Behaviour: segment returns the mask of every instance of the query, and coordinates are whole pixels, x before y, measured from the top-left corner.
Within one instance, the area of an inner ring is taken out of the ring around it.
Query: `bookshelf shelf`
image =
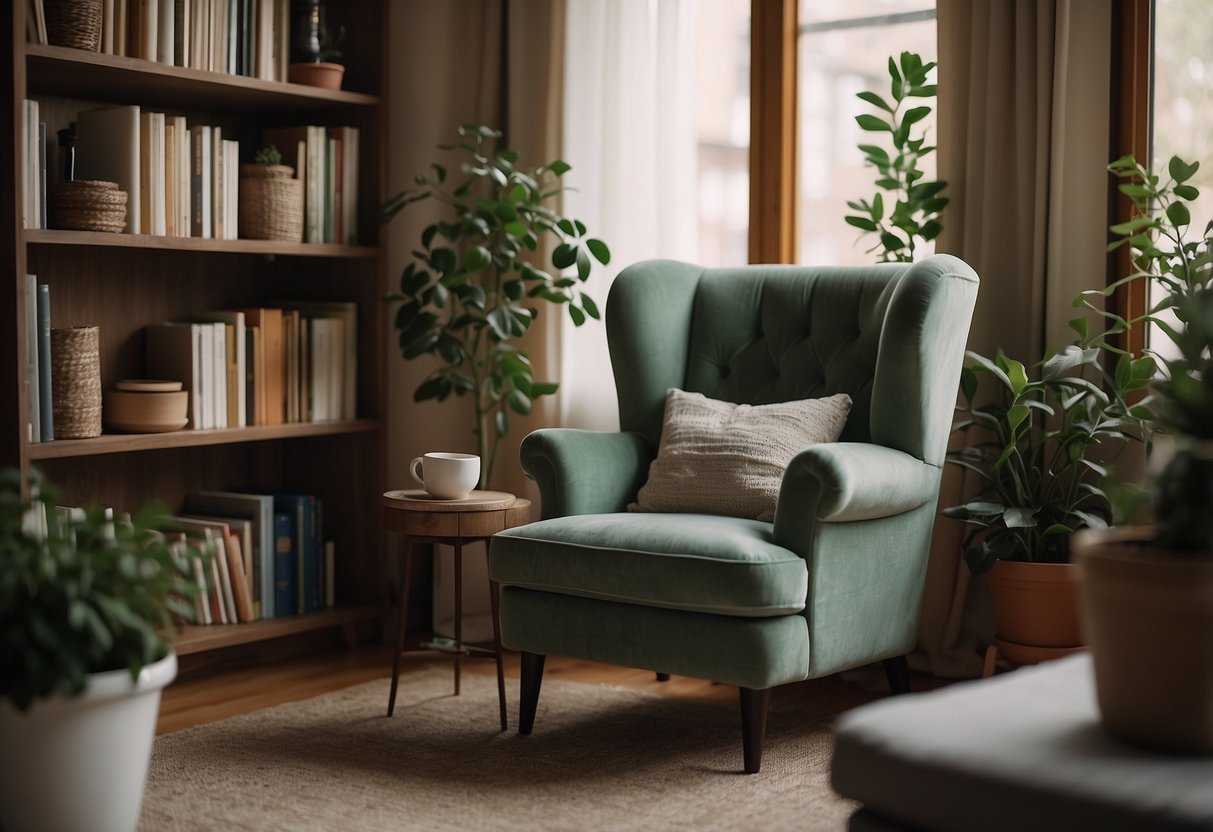
[[[106,248],[132,248],[174,251],[229,253],[259,255],[362,259],[376,259],[380,253],[377,247],[308,243],[288,243],[275,241],[242,239],[227,240],[63,230],[25,230],[25,242],[30,245],[55,246],[86,246]]]
[[[96,53],[58,46],[26,44],[28,85],[38,93],[178,109],[187,101],[190,108],[217,107],[227,111],[252,111],[267,113],[341,109],[353,107],[378,108],[379,96],[343,90],[332,90],[165,65],[140,59]]]
[[[202,626],[185,626],[180,628],[174,648],[178,655],[182,656],[318,630],[351,625],[364,621],[374,620],[383,616],[383,610],[370,606],[354,606],[338,608],[316,613],[235,624]]]
[[[59,440],[29,445],[30,460],[57,459],[180,448],[235,444],[312,437],[375,432],[380,427],[374,419],[305,423],[212,430],[183,430],[166,433],[142,434],[106,434],[90,439]]]

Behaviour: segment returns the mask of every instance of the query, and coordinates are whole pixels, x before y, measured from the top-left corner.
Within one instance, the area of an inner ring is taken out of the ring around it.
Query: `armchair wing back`
[[[914,264],[880,264],[862,267],[749,266],[711,270],[674,261],[649,260],[624,269],[613,284],[607,303],[607,331],[618,396],[621,430],[641,434],[654,450],[660,439],[665,392],[675,387],[734,403],[764,404],[849,393],[854,405],[841,441],[872,442],[906,452],[933,465],[942,464],[955,398],[939,389],[955,388],[968,329],[954,322],[969,319],[978,281],[971,268],[957,258],[941,254]]]
[[[772,687],[882,660],[895,690],[909,689],[904,653],[913,647],[946,444],[978,281],[972,269],[956,258],[940,255],[912,264],[822,268],[766,265],[713,270],[667,260],[638,263],[618,275],[606,303],[607,332],[618,393],[621,432],[605,433],[559,429],[535,431],[522,444],[522,465],[540,486],[543,520],[494,536],[489,555],[491,577],[499,586],[502,643],[523,653],[521,733],[531,732],[545,654],[562,655],[713,679],[740,687],[746,771],[758,770],[767,691]],[[698,514],[628,513],[660,444],[666,393],[671,387],[701,393],[709,398],[758,405],[848,393],[854,404],[840,442],[810,445],[793,457],[782,478],[773,522]]]

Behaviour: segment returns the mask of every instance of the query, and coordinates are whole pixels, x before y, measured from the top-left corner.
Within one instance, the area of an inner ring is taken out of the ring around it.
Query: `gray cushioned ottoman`
[[[1099,721],[1090,656],[1084,654],[988,679],[958,684],[938,691],[880,701],[849,712],[839,719],[831,782],[840,794],[864,804],[852,818],[851,830],[919,829],[924,830],[1103,830],[1213,830],[1213,758],[1170,755],[1132,747],[1105,733]]]

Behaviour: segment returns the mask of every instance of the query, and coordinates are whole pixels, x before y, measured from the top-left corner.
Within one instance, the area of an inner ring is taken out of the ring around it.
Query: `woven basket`
[[[99,51],[103,21],[103,0],[43,0],[48,42],[53,45],[70,47],[93,52]]]
[[[57,182],[52,197],[50,216],[52,228],[93,231],[122,232],[126,226],[127,205],[128,197],[127,192],[119,189],[116,182],[78,180]]]
[[[303,182],[292,177],[293,169],[283,165],[241,164],[240,169],[238,220],[239,238],[301,242],[303,235]]]
[[[51,361],[52,409],[55,435],[57,439],[93,438],[101,434],[102,399],[99,354],[99,331],[96,326],[51,330]]]

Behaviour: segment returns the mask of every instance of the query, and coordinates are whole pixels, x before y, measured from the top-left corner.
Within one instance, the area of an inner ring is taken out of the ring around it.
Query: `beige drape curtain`
[[[536,165],[560,157],[564,36],[564,0],[461,0],[457,2],[394,0],[391,9],[387,151],[388,195],[405,188],[439,156],[436,145],[453,140],[457,126],[472,121],[503,129],[508,146],[520,152],[523,161]],[[406,465],[415,455],[434,450],[476,452],[470,401],[456,398],[441,404],[412,402],[413,391],[433,366],[425,360],[404,361],[392,347],[388,356],[391,422],[388,433],[388,481],[397,487],[411,487]],[[551,399],[540,402],[528,420],[512,416],[511,432],[499,451],[493,487],[525,496],[532,487],[518,467],[518,443],[532,428],[556,422]],[[386,229],[389,287],[394,286],[418,242],[421,230],[438,216],[438,205],[423,203],[411,206]],[[558,378],[556,359],[560,334],[555,315],[546,315],[534,324],[526,345],[535,364],[537,377],[545,380]]]
[[[957,255],[974,266],[982,280],[968,347],[989,356],[999,348],[1028,364],[1038,361],[1047,347],[1062,345],[1072,337],[1067,322],[1077,315],[1070,302],[1081,290],[1105,285],[1109,142],[1109,107],[1112,4],[1085,0],[939,0],[938,165],[951,198],[937,250]],[[973,586],[960,554],[961,525],[942,519],[937,524],[919,637],[923,662],[938,675],[976,675],[980,664],[977,647],[992,635],[979,586]],[[976,487],[950,468],[945,477],[940,506],[958,504]]]

